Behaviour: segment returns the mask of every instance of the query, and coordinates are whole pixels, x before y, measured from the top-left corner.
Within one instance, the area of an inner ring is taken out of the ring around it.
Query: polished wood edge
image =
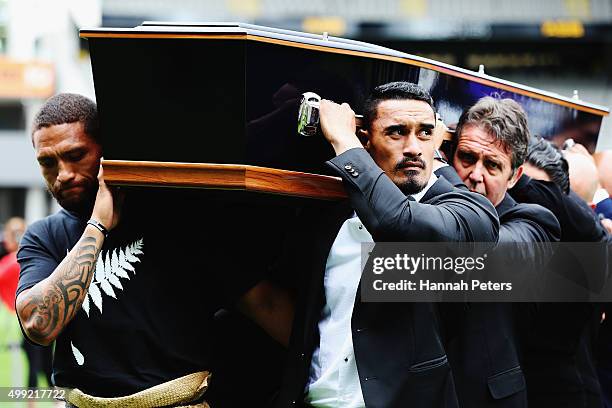
[[[109,185],[126,186],[193,188],[230,190],[237,190],[328,200],[341,200],[347,197],[340,178],[336,177],[254,166],[245,165],[196,163],[186,163],[138,161],[103,160],[104,178]]]
[[[325,52],[372,58],[402,63],[424,68],[481,84],[494,87],[551,103],[582,111],[600,116],[608,116],[609,112],[556,98],[494,81],[489,79],[426,62],[404,57],[398,57],[373,53],[364,51],[349,50],[313,44],[309,44],[242,33],[220,35],[204,33],[199,34],[165,33],[115,33],[81,32],[80,38],[139,38],[162,39],[215,39],[238,40],[250,40]]]

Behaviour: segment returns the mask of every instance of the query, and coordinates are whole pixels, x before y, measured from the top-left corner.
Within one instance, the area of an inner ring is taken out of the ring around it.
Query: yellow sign
[[[236,15],[249,17],[254,18],[261,14],[261,5],[259,0],[226,0],[226,4],[231,12]]]
[[[417,18],[426,17],[428,9],[428,2],[425,0],[402,0],[400,4],[401,4],[401,9],[404,14],[409,17]]]
[[[304,31],[317,34],[321,34],[326,31],[329,35],[338,36],[343,35],[346,31],[346,24],[344,19],[336,17],[310,17],[303,20],[302,25]]]
[[[582,22],[575,20],[558,20],[554,21],[544,21],[541,26],[541,34],[546,37],[565,38],[579,38],[584,36],[585,32]]]
[[[49,97],[54,93],[55,87],[55,71],[51,64],[34,61],[26,62],[19,62],[0,57],[0,98],[12,98],[16,99],[21,98],[38,98],[45,99]]]

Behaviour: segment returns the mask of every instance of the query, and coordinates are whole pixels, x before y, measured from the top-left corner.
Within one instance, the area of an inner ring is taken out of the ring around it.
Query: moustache
[[[419,157],[415,157],[411,158],[407,157],[398,162],[396,166],[396,170],[400,170],[407,167],[419,167],[423,169],[427,166],[424,160]]]

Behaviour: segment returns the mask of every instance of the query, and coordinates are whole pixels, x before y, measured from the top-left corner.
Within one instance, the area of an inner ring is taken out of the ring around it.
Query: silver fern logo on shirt
[[[93,279],[83,302],[82,307],[89,318],[92,302],[102,315],[104,295],[117,299],[116,292],[124,290],[120,279],[130,280],[130,271],[134,277],[136,273],[134,265],[140,261],[139,256],[143,255],[143,240],[142,238],[123,248],[117,248],[105,251],[101,251],[98,257]]]

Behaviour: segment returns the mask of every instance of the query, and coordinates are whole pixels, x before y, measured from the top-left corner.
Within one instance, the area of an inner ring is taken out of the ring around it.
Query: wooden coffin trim
[[[179,33],[145,32],[140,33],[116,31],[112,32],[95,32],[84,30],[80,33],[80,38],[137,38],[160,39],[208,39],[237,40],[248,40],[332,53],[386,60],[406,64],[428,69],[485,85],[494,87],[551,103],[601,116],[607,116],[610,112],[603,110],[569,101],[496,81],[494,77],[488,78],[476,73],[472,74],[463,70],[450,68],[444,65],[435,64],[435,61],[428,62],[410,58],[387,55],[364,51],[346,49],[274,38],[240,32],[219,34],[201,33]]]
[[[109,185],[126,186],[193,188],[231,190],[238,190],[328,200],[341,200],[347,198],[341,179],[337,177],[246,165],[195,163],[186,163],[137,161],[103,160],[104,178]]]

